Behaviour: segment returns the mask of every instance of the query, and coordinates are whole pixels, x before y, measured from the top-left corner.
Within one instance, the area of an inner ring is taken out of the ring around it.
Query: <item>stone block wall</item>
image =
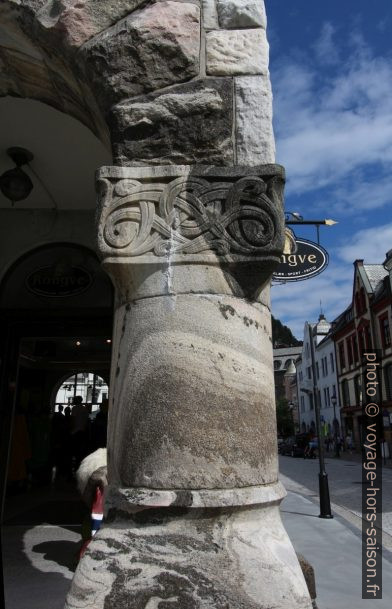
[[[0,49],[0,61],[4,63],[6,76],[0,84],[0,91],[38,99],[76,116],[102,137],[104,122],[108,124],[115,165],[207,164],[225,166],[273,163],[275,154],[272,126],[272,99],[268,68],[268,45],[266,37],[266,18],[263,0],[119,0],[115,2],[91,0],[8,0],[3,3],[0,18],[12,31],[13,45]]]

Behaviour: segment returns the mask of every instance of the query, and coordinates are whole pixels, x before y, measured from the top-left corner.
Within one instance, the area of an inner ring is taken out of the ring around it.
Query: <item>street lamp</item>
[[[285,225],[312,225],[316,226],[317,236],[317,243],[320,244],[320,237],[319,232],[320,226],[332,226],[338,223],[332,219],[309,220],[305,220],[298,212],[285,211]]]
[[[316,427],[317,431],[318,443],[319,467],[319,484],[320,512],[319,517],[331,519],[333,516],[331,511],[331,507],[329,491],[328,476],[325,469],[324,452],[324,447],[321,436],[320,406],[319,395],[317,389],[315,357],[315,353],[312,328],[311,324],[308,324],[310,345],[311,362],[313,382],[313,396],[315,408]]]
[[[335,452],[335,456],[336,458],[340,458],[340,449],[338,439],[338,421],[336,417],[336,410],[337,398],[335,393],[334,393],[331,398],[332,406],[333,404],[334,416],[334,422],[333,420],[334,428],[334,432]]]

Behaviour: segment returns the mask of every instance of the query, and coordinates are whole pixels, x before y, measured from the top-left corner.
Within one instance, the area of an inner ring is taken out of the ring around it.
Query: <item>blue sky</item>
[[[321,242],[330,254],[330,266],[316,278],[301,282],[274,286],[272,290],[273,314],[289,326],[301,340],[304,322],[317,320],[320,310],[320,299],[327,319],[332,320],[349,304],[352,295],[353,261],[359,257],[369,264],[384,262],[386,251],[392,248],[392,0],[327,0],[266,0],[270,49],[270,69],[274,98],[274,124],[277,147],[277,161],[286,167],[287,178],[285,206],[287,210],[300,212],[305,218],[332,218],[340,223],[335,226],[321,229]],[[296,229],[296,235],[316,240],[315,228]]]

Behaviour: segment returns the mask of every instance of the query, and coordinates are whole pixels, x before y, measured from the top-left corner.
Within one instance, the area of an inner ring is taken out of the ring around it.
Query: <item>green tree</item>
[[[292,333],[289,327],[283,325],[279,319],[275,319],[272,315],[272,335],[273,343],[274,347],[284,346],[287,347],[291,347],[298,346],[302,345],[302,342],[296,339]]]

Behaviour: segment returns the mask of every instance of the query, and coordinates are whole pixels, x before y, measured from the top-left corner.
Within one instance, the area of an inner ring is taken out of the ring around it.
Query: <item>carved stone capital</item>
[[[284,170],[280,165],[267,165],[252,168],[244,167],[231,168],[175,166],[149,167],[104,167],[97,174],[99,200],[99,250],[113,277],[113,264],[144,266],[146,276],[153,271],[144,265],[164,268],[195,265],[214,266],[232,275],[229,293],[233,293],[233,276],[238,281],[240,276],[253,277],[250,285],[242,285],[242,295],[248,295],[263,284],[279,261],[284,246],[284,227],[283,204]],[[168,293],[168,289],[161,289],[161,293]]]

